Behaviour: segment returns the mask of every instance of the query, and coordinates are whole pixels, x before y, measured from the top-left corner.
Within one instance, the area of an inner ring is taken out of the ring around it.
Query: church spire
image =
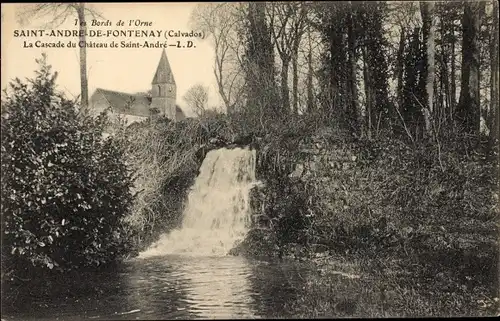
[[[175,82],[171,68],[167,57],[165,49],[163,49],[161,57],[155,74],[153,79],[152,84],[163,84],[167,83],[171,84],[175,84]]]

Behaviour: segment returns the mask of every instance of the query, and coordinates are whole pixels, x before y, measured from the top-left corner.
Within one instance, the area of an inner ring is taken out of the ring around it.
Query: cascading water
[[[249,201],[250,189],[257,183],[255,177],[256,151],[252,150],[239,148],[231,149],[222,148],[208,152],[201,166],[199,174],[189,194],[184,214],[181,228],[164,235],[148,249],[141,253],[139,257],[146,257],[170,254],[182,254],[194,256],[220,256],[225,255],[235,246],[238,241],[242,240],[248,231],[250,220],[250,207]]]

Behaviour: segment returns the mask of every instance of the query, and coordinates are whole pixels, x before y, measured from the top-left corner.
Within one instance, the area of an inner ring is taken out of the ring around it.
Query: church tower
[[[166,53],[164,48],[157,68],[157,69],[152,82],[152,94],[151,109],[155,112],[165,116],[171,120],[176,121],[176,84],[173,75]]]

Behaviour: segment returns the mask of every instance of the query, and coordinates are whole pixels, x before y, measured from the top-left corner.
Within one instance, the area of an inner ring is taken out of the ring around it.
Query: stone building
[[[159,115],[163,115],[172,120],[177,121],[181,120],[185,118],[185,114],[176,103],[176,84],[166,53],[165,49],[163,49],[158,66],[152,81],[150,93],[137,93],[133,94],[98,88],[94,92],[89,101],[90,105],[97,114],[110,107],[111,112],[111,116],[120,116],[129,124],[134,122],[143,120],[151,116]]]

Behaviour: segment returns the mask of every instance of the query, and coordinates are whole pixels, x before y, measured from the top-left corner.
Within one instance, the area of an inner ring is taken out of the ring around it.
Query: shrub
[[[122,227],[122,219],[127,213],[132,202],[131,181],[123,159],[123,153],[112,137],[105,138],[104,131],[107,122],[105,116],[93,117],[83,112],[79,112],[77,104],[67,99],[60,93],[56,92],[55,83],[57,73],[53,74],[44,54],[42,59],[37,60],[40,66],[36,78],[23,82],[17,78],[11,84],[2,105],[2,162],[1,203],[3,247],[2,253],[10,264],[24,264],[29,261],[33,266],[61,270],[102,265],[117,258],[127,249]]]

